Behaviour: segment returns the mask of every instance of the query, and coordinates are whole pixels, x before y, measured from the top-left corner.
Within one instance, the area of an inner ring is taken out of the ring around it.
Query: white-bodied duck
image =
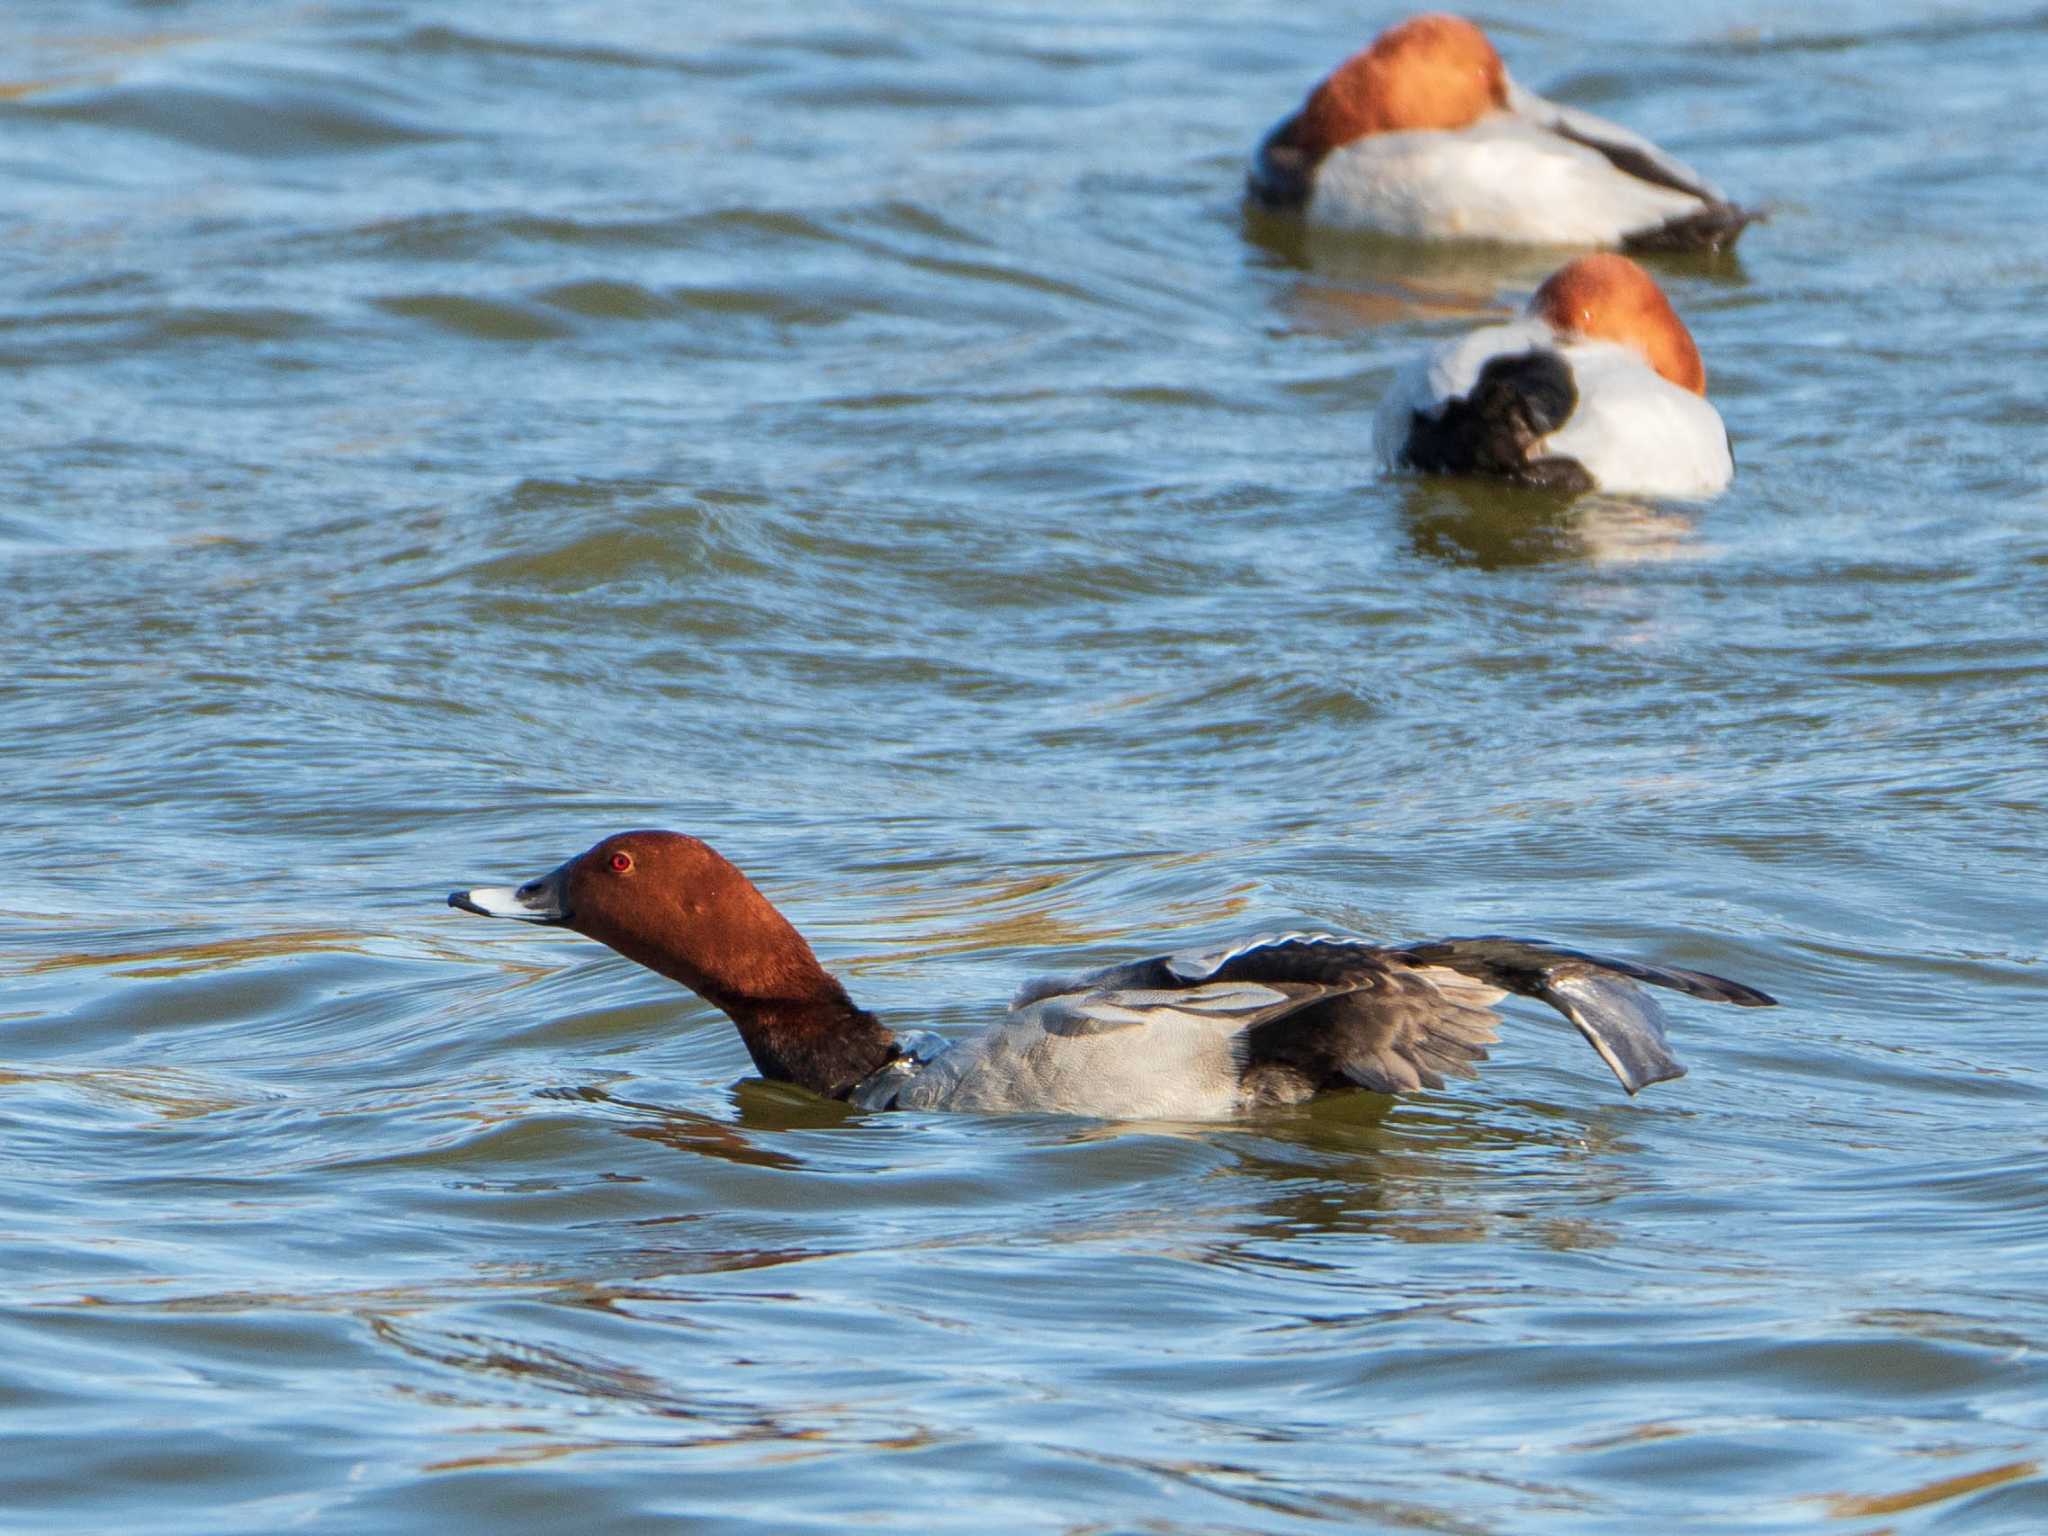
[[[1437,473],[1486,475],[1556,490],[1697,499],[1725,490],[1735,471],[1725,423],[1705,395],[1705,371],[1697,346],[1655,280],[1624,255],[1600,252],[1571,261],[1542,283],[1520,319],[1480,328],[1431,350],[1400,371],[1376,414],[1373,441],[1383,467]]]
[[[1398,24],[1338,67],[1259,146],[1249,175],[1249,196],[1261,208],[1300,214],[1312,226],[1419,239],[1616,247],[1635,251],[1727,249],[1759,214],[1732,204],[1716,186],[1638,134],[1589,113],[1548,101],[1516,85],[1481,28],[1457,16],[1432,12]]]

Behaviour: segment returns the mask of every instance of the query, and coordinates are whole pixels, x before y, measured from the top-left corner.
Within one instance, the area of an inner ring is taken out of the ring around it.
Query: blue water
[[[1301,241],[1243,220],[1236,196],[1249,145],[1389,14],[1221,4],[1051,10],[764,3],[731,18],[655,4],[79,4],[17,3],[0,26],[0,350],[11,492],[0,505],[0,855],[0,1529],[30,1531],[1245,1531],[2034,1533],[2048,1527],[2048,1055],[2044,1019],[2048,478],[2043,472],[2048,128],[2023,89],[2048,66],[2048,15],[2016,6],[1501,6],[1480,14],[1520,80],[1652,135],[1773,216],[1730,259],[1663,262],[1737,446],[1736,486],[1705,508],[1559,500],[1375,474],[1370,410],[1402,359],[1526,294],[1555,257]],[[1673,1044],[1692,1074],[1628,1101],[1562,1020],[1518,1012],[1480,1081],[1216,1128],[856,1114],[759,1081],[720,1015],[589,941],[448,912],[450,887],[536,875],[611,829],[692,830],[747,868],[868,1006],[905,1027],[970,1030],[1024,977],[1291,922],[1397,938],[1504,929],[1729,973],[1784,999],[1771,1013],[1674,1003]]]

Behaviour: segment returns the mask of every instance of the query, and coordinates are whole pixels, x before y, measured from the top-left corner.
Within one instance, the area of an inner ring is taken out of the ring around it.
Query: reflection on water
[[[1478,243],[1429,243],[1309,226],[1296,219],[1247,208],[1244,213],[1244,234],[1252,246],[1277,265],[1310,274],[1332,292],[1406,296],[1411,307],[1386,313],[1385,319],[1440,319],[1514,308],[1572,253],[1554,248]]]
[[[2027,1460],[2013,1462],[1975,1472],[1940,1478],[1900,1493],[1873,1496],[1837,1495],[1827,1500],[1827,1512],[1837,1519],[1854,1519],[1897,1514],[1934,1505],[2035,1476],[2042,1469],[2039,1461]]]
[[[1246,241],[1277,265],[1310,274],[1334,291],[1352,290],[1364,298],[1376,292],[1407,296],[1412,307],[1386,313],[1386,319],[1436,319],[1481,314],[1504,307],[1514,311],[1553,272],[1578,252],[1574,248],[1492,244],[1477,242],[1429,243],[1307,225],[1300,220],[1247,207],[1242,216]],[[1641,257],[1664,285],[1705,284],[1705,291],[1739,289],[1750,281],[1739,256],[1733,251],[1648,252]]]
[[[1362,236],[1325,237],[1298,224],[1249,209],[1245,216],[1246,237],[1276,263],[1305,273],[1286,290],[1279,306],[1298,328],[1340,336],[1355,328],[1463,320],[1473,324],[1511,317],[1517,306],[1510,301],[1517,287],[1531,292],[1557,264],[1554,251],[1533,255],[1524,248],[1501,247],[1443,248]]]
[[[1710,558],[1713,550],[1697,540],[1696,515],[1669,504],[1647,504],[1609,495],[1564,496],[1548,491],[1443,477],[1403,477],[1401,510],[1412,547],[1419,556],[1488,570],[1573,561],[1615,564]]]

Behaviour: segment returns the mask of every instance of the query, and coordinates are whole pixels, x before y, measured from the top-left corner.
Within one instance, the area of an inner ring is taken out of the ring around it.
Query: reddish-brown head
[[[564,924],[685,985],[727,1010],[844,996],[837,983],[821,969],[807,942],[741,871],[701,840],[674,832],[645,830],[612,834],[562,867],[557,877]]]
[[[892,1034],[873,1016],[855,1007],[839,982],[820,966],[806,941],[738,869],[700,840],[673,832],[647,830],[614,834],[541,878],[516,887],[481,887],[450,893],[449,905],[483,915],[567,926],[690,988],[731,1016],[763,1075],[841,1098],[898,1054]]]
[[[1706,374],[1697,346],[1658,285],[1638,264],[1619,254],[1603,253],[1577,258],[1550,276],[1532,298],[1528,312],[1564,333],[1588,339],[1606,340],[1634,348],[1667,380],[1694,393],[1705,394]]]
[[[1299,118],[1298,141],[1315,153],[1323,153],[1369,134],[1395,131],[1460,129],[1506,104],[1506,69],[1485,34],[1471,22],[1449,14],[1433,13],[1416,16],[1384,32],[1367,48],[1344,62],[1312,92]]]

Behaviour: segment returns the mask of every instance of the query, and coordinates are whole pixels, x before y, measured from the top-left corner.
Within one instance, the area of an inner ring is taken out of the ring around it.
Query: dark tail
[[[1743,231],[1752,223],[1767,221],[1766,213],[1725,203],[1711,203],[1698,211],[1678,217],[1648,229],[1633,232],[1623,237],[1623,249],[1629,253],[1718,252],[1732,249]]]
[[[1747,1007],[1775,1006],[1775,1000],[1763,992],[1712,974],[1591,955],[1541,941],[1486,936],[1413,945],[1399,951],[1420,963],[1447,967],[1517,994],[1541,1000],[1570,1019],[1606,1062],[1631,1096],[1649,1084],[1684,1075],[1685,1068],[1670,1054],[1662,1013],[1653,997],[1631,983],[1643,982],[1707,1000]]]

